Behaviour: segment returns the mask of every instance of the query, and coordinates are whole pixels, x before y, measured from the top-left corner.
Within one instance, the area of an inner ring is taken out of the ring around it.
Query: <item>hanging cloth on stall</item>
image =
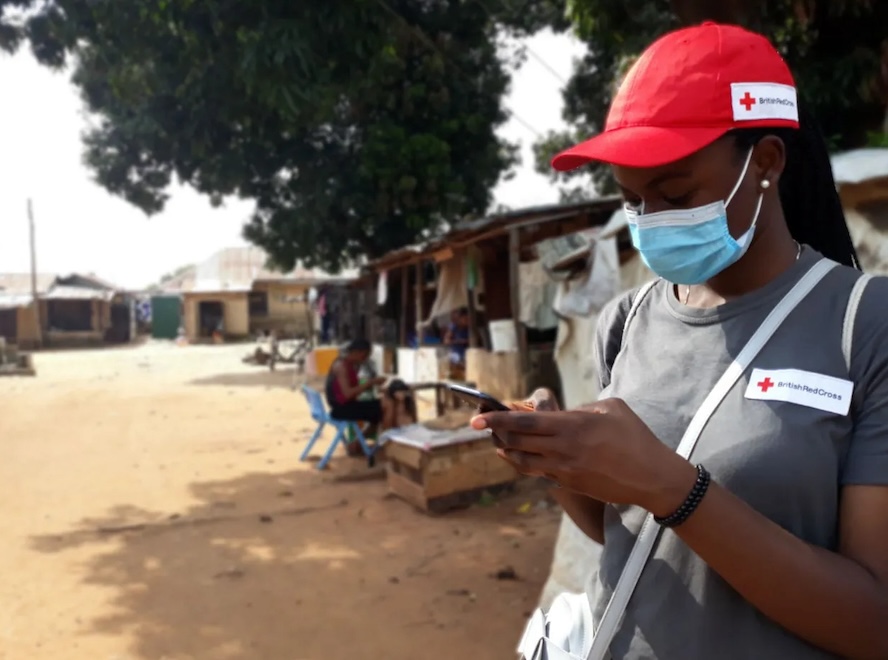
[[[457,309],[468,307],[466,258],[464,254],[460,253],[445,261],[438,263],[437,296],[424,323],[428,324],[435,318],[446,315]]]
[[[386,271],[380,273],[377,282],[377,305],[381,307],[385,304],[388,298],[388,272]]]
[[[519,320],[529,328],[540,330],[555,328],[558,323],[558,319],[553,309],[553,303],[558,290],[558,283],[553,280],[540,260],[519,264],[519,283],[520,299]]]

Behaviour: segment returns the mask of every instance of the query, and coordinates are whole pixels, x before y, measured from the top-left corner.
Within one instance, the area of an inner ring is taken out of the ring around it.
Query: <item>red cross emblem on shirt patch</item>
[[[757,385],[763,392],[767,393],[768,390],[776,384],[769,378],[767,376],[765,379],[757,383]]]

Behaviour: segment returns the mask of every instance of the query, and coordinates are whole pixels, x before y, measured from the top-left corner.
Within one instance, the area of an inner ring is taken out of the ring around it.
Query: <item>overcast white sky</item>
[[[187,188],[176,188],[163,214],[151,218],[97,186],[81,162],[82,105],[66,74],[55,74],[37,64],[26,49],[11,57],[0,54],[0,76],[5,92],[0,109],[0,272],[26,272],[30,269],[26,201],[33,198],[37,230],[38,271],[54,273],[89,272],[128,288],[140,288],[182,265],[203,260],[221,248],[244,244],[239,232],[253,205],[235,200],[220,209],[211,208],[207,199]],[[515,77],[506,105],[540,133],[562,126],[560,80],[532,55]],[[521,142],[524,163],[515,178],[498,186],[495,201],[515,208],[558,201],[557,191],[546,179],[533,171],[531,145],[537,136],[514,118],[500,132],[508,140]],[[572,60],[580,54],[581,46],[568,38],[542,33],[528,42],[529,47],[563,79],[569,78]]]

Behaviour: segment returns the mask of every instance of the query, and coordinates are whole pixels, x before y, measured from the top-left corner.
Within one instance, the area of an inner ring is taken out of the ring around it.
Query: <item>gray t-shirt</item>
[[[711,471],[712,478],[764,515],[808,543],[831,550],[837,549],[838,502],[841,486],[848,484],[888,485],[888,277],[870,281],[859,306],[853,338],[851,374],[847,372],[841,349],[842,324],[848,298],[859,273],[847,267],[834,268],[789,316],[720,405],[705,428],[691,458]],[[622,398],[667,446],[676,448],[687,425],[714,384],[781,297],[821,256],[806,247],[795,265],[764,288],[710,310],[687,307],[677,300],[672,286],[660,280],[645,297],[628,328],[623,349],[620,345],[624,324],[636,290],[608,304],[600,316],[596,341],[602,396]],[[645,568],[611,649],[614,660],[810,660],[830,657],[765,617],[728,585],[672,531],[664,530]],[[638,507],[608,505],[605,509],[605,542],[599,572],[588,588],[596,623],[600,620],[646,514]],[[854,383],[849,416],[829,410],[836,402],[795,396],[797,402],[753,399],[762,388],[773,393],[783,369],[802,370],[794,375],[804,384],[822,374]]]

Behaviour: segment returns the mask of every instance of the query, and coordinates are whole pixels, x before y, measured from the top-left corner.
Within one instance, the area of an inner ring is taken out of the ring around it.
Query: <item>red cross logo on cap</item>
[[[756,384],[762,391],[762,392],[767,393],[768,389],[769,389],[775,385],[773,381],[767,377],[763,380]]]
[[[743,105],[747,111],[751,111],[752,107],[757,102],[755,98],[747,91],[744,97],[739,100],[740,105]]]

